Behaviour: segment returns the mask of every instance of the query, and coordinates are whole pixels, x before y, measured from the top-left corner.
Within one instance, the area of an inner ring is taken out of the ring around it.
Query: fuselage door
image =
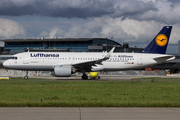
[[[29,64],[29,53],[27,53],[23,55],[23,64]]]
[[[137,55],[137,65],[143,65],[142,55]]]

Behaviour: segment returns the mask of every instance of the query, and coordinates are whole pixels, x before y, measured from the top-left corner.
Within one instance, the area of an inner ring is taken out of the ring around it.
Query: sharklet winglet
[[[113,52],[115,48],[114,46],[110,51],[103,59],[108,59],[112,56],[111,55]]]

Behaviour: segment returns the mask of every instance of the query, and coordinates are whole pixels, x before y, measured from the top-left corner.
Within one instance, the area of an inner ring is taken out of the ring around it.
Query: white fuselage
[[[32,70],[37,71],[41,70],[46,71],[53,71],[55,65],[71,65],[85,62],[90,61],[101,59],[108,54],[106,53],[94,53],[88,52],[90,53],[80,52],[82,53],[74,52],[27,52],[23,53],[20,53],[13,56],[17,58],[15,59],[10,59],[4,62],[3,65],[7,68],[21,70]],[[156,64],[159,64],[176,58],[172,55],[160,54],[156,54],[136,53],[112,53],[111,57],[100,64],[96,64],[96,66],[92,66],[93,69],[90,71],[116,71],[133,69],[137,69]],[[162,57],[166,57],[167,56],[173,56],[169,59],[165,59],[155,60],[154,58]]]

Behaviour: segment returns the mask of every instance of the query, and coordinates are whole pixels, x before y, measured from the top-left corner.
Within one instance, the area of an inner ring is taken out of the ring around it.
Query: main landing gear
[[[96,79],[101,79],[100,76],[95,77],[91,78],[95,80]]]
[[[85,74],[83,74],[82,77],[83,80],[87,80],[88,78],[89,77]],[[97,77],[92,79],[96,79],[96,78],[99,79],[100,79],[100,76],[97,76]]]
[[[83,80],[87,80],[88,78],[89,77],[85,74],[83,74],[82,77]]]

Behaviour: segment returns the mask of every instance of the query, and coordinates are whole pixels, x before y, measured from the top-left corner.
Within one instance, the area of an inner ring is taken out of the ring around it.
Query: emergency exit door
[[[143,62],[142,55],[138,55],[137,58],[137,65],[143,65]]]

